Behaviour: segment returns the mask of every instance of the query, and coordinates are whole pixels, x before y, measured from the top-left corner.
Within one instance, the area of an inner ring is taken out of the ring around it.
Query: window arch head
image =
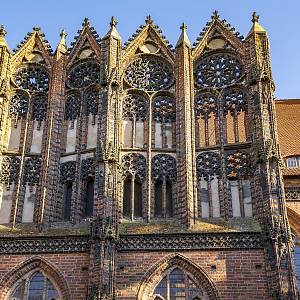
[[[33,299],[42,300],[59,300],[63,299],[61,294],[58,289],[50,278],[45,275],[41,270],[35,270],[22,278],[17,282],[10,295],[8,300],[29,300]]]
[[[285,159],[285,164],[287,168],[299,168],[300,166],[300,156],[291,156],[286,158]]]
[[[129,93],[125,98],[123,102],[123,118],[129,120],[133,120],[133,119],[137,120],[146,121],[145,120],[147,116],[147,99],[143,96],[141,94],[135,93]]]
[[[166,95],[159,95],[154,98],[152,104],[152,119],[158,122],[174,122],[176,119],[176,104],[174,98],[170,96]]]

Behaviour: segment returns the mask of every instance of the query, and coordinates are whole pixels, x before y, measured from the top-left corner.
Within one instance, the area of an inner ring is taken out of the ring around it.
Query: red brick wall
[[[89,255],[85,253],[74,253],[70,254],[50,254],[38,255],[41,257],[59,270],[62,274],[67,283],[73,300],[85,300],[87,293],[88,274],[89,260]],[[33,255],[0,255],[0,281],[7,272],[16,267],[16,266],[33,257]],[[0,291],[0,298],[3,297],[3,291]]]
[[[247,251],[197,251],[181,252],[182,255],[206,271],[210,278],[214,282],[222,300],[243,300],[260,299],[258,300],[268,299],[267,294],[267,282],[264,261],[264,254],[262,250]],[[137,291],[139,284],[147,271],[170,253],[162,252],[154,252],[150,253],[142,252],[122,252],[117,254],[117,268],[116,275],[118,299],[123,300],[136,299]],[[216,270],[212,270],[212,265],[216,266]]]

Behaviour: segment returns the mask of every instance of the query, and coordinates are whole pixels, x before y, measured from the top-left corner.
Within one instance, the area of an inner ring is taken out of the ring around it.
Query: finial
[[[0,37],[5,37],[7,33],[3,24],[0,26]]]
[[[216,10],[213,12],[212,19],[219,19],[220,16],[218,11]]]
[[[151,16],[152,15],[148,15],[146,18],[146,24],[153,24],[153,20]]]
[[[114,16],[111,17],[110,26],[112,27],[116,27],[118,23]]]
[[[33,27],[33,30],[36,31],[40,31],[41,29],[41,27],[37,26]]]
[[[187,29],[187,27],[185,23],[183,22],[181,26],[180,25],[180,29],[183,31],[186,31]]]
[[[253,12],[252,15],[252,22],[255,23],[259,21],[259,15],[256,14],[256,12]]]
[[[90,24],[90,22],[88,18],[86,17],[85,17],[82,25],[85,26],[89,26]]]
[[[63,38],[66,38],[67,34],[65,30],[63,28],[60,34],[60,36],[63,40]]]

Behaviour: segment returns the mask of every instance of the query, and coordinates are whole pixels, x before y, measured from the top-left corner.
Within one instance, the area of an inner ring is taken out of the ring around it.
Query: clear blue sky
[[[300,49],[300,19],[299,15],[300,7],[300,0],[187,0],[80,0],[48,0],[0,0],[0,24],[4,24],[8,32],[7,40],[12,50],[29,30],[30,32],[33,26],[40,26],[54,49],[58,41],[60,31],[63,27],[68,33],[68,45],[72,41],[74,36],[81,25],[83,18],[87,16],[101,37],[108,31],[108,25],[111,15],[115,16],[119,22],[118,29],[124,42],[144,22],[146,15],[151,14],[156,24],[160,26],[168,40],[174,45],[180,33],[179,26],[183,21],[187,23],[190,40],[194,42],[198,34],[209,20],[212,13],[215,9],[219,11],[221,18],[225,18],[232,25],[245,37],[251,26],[251,15],[254,10],[260,15],[260,23],[268,32],[271,44],[271,58],[276,87],[276,98],[300,98]]]

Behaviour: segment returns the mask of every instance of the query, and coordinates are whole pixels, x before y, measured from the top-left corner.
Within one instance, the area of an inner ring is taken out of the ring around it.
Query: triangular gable
[[[149,15],[146,20],[145,25],[141,25],[134,35],[125,43],[123,50],[123,62],[127,63],[134,55],[141,53],[148,53],[159,54],[165,57],[170,61],[174,61],[174,55],[171,48],[172,47],[166,39],[162,34],[162,32],[158,26],[154,24],[154,22]]]
[[[243,36],[241,36],[239,32],[236,32],[234,28],[225,20],[220,20],[218,13],[215,11],[212,17],[212,20],[206,24],[199,36],[194,44],[193,54],[194,58],[198,58],[202,54],[209,51],[219,49],[234,50],[244,55],[245,49],[243,42]]]
[[[90,23],[88,19],[85,19],[82,25],[82,29],[78,31],[78,36],[76,36],[74,42],[71,43],[71,47],[69,50],[69,54],[68,65],[70,65],[81,59],[92,58],[100,58],[100,45],[99,47],[100,40],[99,36],[94,28],[90,26]]]
[[[49,68],[51,67],[52,59],[51,55],[52,51],[51,47],[48,42],[48,41],[44,39],[44,34],[40,30],[40,28],[34,28],[34,31],[28,33],[23,40],[17,47],[12,57],[12,64],[15,70],[19,66],[24,63],[34,63],[43,64]]]

